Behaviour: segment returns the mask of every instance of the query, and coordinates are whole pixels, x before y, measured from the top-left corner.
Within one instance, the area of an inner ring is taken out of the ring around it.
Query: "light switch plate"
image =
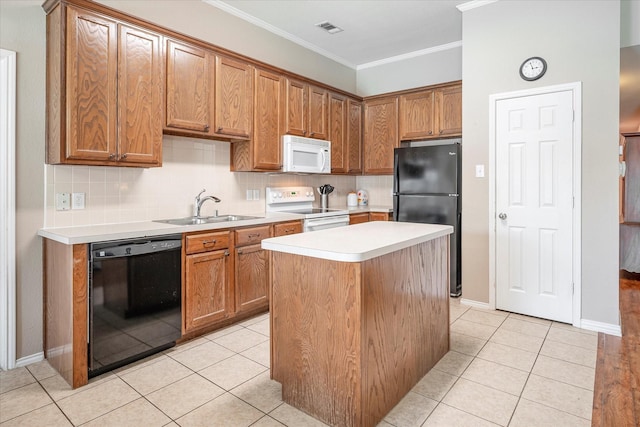
[[[76,210],[79,209],[85,209],[85,193],[72,193],[72,209]]]
[[[260,190],[258,189],[254,189],[253,192],[253,200],[260,200]]]
[[[70,193],[56,193],[55,196],[55,204],[56,210],[61,211],[69,210],[70,208]]]
[[[479,178],[481,178],[485,176],[484,167],[483,163],[479,165],[476,165],[476,169],[475,176]]]

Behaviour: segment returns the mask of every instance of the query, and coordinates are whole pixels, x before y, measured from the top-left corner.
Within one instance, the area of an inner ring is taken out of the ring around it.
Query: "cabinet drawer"
[[[349,225],[357,224],[365,222],[369,222],[369,213],[364,212],[366,213],[350,214],[350,220]]]
[[[264,225],[266,226],[255,227],[237,230],[235,231],[236,235],[236,246],[241,246],[249,244],[254,244],[259,242],[263,239],[270,237],[270,225]]]
[[[186,236],[186,253],[190,254],[210,251],[228,248],[229,244],[230,232],[225,230],[224,232],[206,233],[191,235]]]
[[[301,233],[303,229],[301,221],[294,221],[292,222],[280,223],[274,225],[274,236],[276,237],[293,234]]]

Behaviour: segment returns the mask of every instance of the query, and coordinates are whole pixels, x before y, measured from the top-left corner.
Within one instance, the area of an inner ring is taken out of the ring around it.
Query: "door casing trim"
[[[572,325],[581,328],[581,292],[582,286],[581,273],[581,169],[582,137],[581,133],[582,125],[582,81],[555,85],[495,94],[489,96],[489,174],[489,275],[489,305],[491,309],[496,309],[496,179],[495,175],[496,157],[496,110],[497,102],[502,100],[539,95],[564,91],[572,91],[574,117],[573,122],[573,178],[572,189],[574,201],[572,217],[572,265],[573,287],[572,310]]]

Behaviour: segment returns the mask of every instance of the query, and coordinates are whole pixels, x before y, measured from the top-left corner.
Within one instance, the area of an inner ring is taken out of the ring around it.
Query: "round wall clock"
[[[521,78],[527,81],[533,81],[538,79],[542,77],[545,73],[547,69],[547,63],[543,58],[539,57],[532,57],[525,60],[520,67],[519,71]]]

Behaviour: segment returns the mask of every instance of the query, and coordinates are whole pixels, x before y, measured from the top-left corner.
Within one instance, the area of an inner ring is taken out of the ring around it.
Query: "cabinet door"
[[[247,63],[220,56],[216,58],[215,87],[215,133],[240,138],[250,139],[252,126],[252,67]]]
[[[435,97],[433,90],[428,90],[405,95],[401,95],[399,101],[399,131],[401,140],[407,140],[419,138],[428,138],[434,136]]]
[[[254,244],[254,245],[242,247],[236,249],[235,267],[235,283],[236,311],[241,312],[268,306],[269,272],[269,256],[268,251],[262,250],[260,244]]]
[[[348,154],[346,135],[346,122],[345,118],[346,110],[346,99],[336,94],[331,94],[329,104],[330,142],[331,140],[331,173],[346,173],[348,170],[347,164]]]
[[[364,213],[350,214],[350,218],[349,223],[350,225],[362,223],[367,222],[369,222],[369,213]]]
[[[229,251],[223,250],[190,255],[186,256],[185,271],[184,316],[185,332],[203,327],[225,319],[231,314],[231,300],[229,292]]]
[[[309,86],[309,124],[308,129],[309,133],[309,137],[319,139],[327,139],[328,133],[327,117],[328,105],[328,94],[327,90],[313,86]]]
[[[347,106],[348,110],[347,127],[347,151],[348,156],[347,161],[348,169],[348,173],[353,174],[362,174],[362,103],[349,99],[348,98]]]
[[[397,126],[398,122],[398,99],[395,97],[382,98],[365,102],[365,124],[364,147],[364,174],[393,174],[393,151],[398,145],[398,130]]]
[[[118,160],[122,162],[143,163],[152,165],[161,163],[162,137],[162,72],[161,37],[156,34],[120,25],[118,57]]]
[[[449,86],[436,91],[437,121],[438,134],[442,136],[458,136],[462,135],[462,85]]]
[[[261,69],[255,69],[254,115],[254,128],[252,158],[253,168],[263,170],[278,170],[282,169],[281,146],[281,136],[283,131],[284,111],[285,106],[283,101],[284,85],[284,79],[280,75]]]
[[[116,102],[117,88],[117,27],[116,23],[94,14],[69,7],[67,15],[67,51],[66,55],[67,89],[66,97],[67,107],[67,136],[66,159],[97,160],[101,161],[116,160],[117,140],[117,106]]]
[[[212,74],[211,63],[213,59],[211,53],[206,50],[167,40],[167,77],[166,88],[167,93],[166,106],[166,127],[199,132],[206,134],[210,132],[210,126],[213,122],[212,117]]]
[[[390,215],[389,213],[381,212],[370,212],[369,215],[369,220],[372,221],[389,221],[391,220]]]
[[[286,84],[285,109],[286,114],[285,119],[285,133],[300,136],[307,136],[308,116],[308,104],[307,85],[301,82],[287,78]]]

